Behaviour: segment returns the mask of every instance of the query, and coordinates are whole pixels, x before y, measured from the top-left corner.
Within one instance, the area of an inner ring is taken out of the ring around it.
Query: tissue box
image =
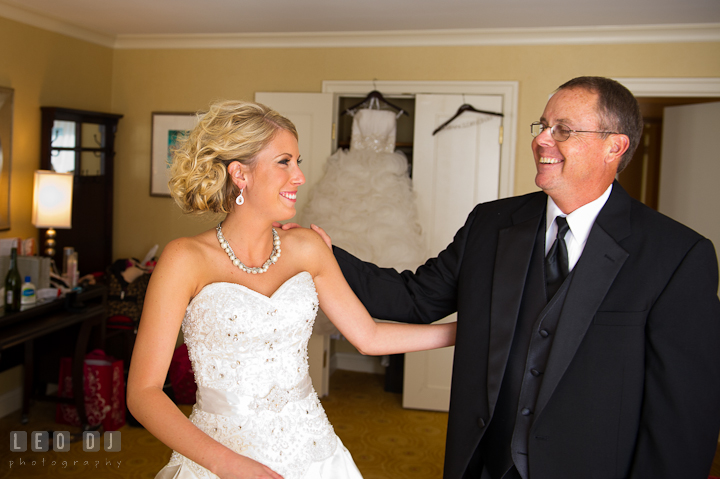
[[[50,264],[51,260],[49,257],[31,256],[17,256],[18,267],[22,281],[26,276],[30,276],[32,282],[35,286],[36,290],[43,288],[48,288],[50,285]],[[0,286],[4,286],[5,279],[10,266],[10,256],[0,256]]]

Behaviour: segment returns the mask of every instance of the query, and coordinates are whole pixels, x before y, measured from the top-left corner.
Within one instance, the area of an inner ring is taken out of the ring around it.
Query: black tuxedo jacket
[[[720,312],[717,259],[711,242],[695,232],[631,199],[618,183],[597,218],[573,274],[544,376],[528,441],[529,478],[534,479],[591,478],[706,479],[715,452],[720,428]],[[478,205],[446,249],[415,271],[398,272],[364,263],[336,247],[335,255],[349,283],[373,317],[409,322],[431,323],[457,310],[458,320],[444,470],[445,479],[468,477],[466,469],[493,415],[512,340],[536,234],[545,216],[547,196],[541,192]]]

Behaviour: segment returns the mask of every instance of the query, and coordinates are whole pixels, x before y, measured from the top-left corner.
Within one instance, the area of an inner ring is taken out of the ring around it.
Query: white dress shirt
[[[555,222],[555,216],[562,216],[566,218],[569,226],[569,230],[566,235],[565,239],[568,251],[569,271],[573,269],[580,257],[587,241],[591,229],[600,211],[603,207],[608,199],[612,189],[612,183],[603,194],[595,200],[575,210],[566,216],[549,196],[547,201],[546,218],[545,255],[546,255],[554,242],[557,234],[557,226]]]

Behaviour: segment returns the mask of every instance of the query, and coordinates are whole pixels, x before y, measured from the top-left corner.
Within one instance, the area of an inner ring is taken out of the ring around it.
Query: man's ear
[[[606,162],[614,162],[619,163],[620,160],[629,147],[629,136],[622,134],[613,134],[607,139],[610,141],[609,145],[609,149],[607,158]]]

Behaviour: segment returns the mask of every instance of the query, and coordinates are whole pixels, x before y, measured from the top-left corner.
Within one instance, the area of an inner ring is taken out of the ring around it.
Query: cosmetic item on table
[[[64,278],[67,284],[71,288],[75,288],[78,284],[79,275],[78,264],[78,252],[72,252],[67,259],[67,269]]]
[[[37,299],[35,285],[31,281],[31,276],[26,276],[21,288],[21,305],[28,305],[35,304]]]

